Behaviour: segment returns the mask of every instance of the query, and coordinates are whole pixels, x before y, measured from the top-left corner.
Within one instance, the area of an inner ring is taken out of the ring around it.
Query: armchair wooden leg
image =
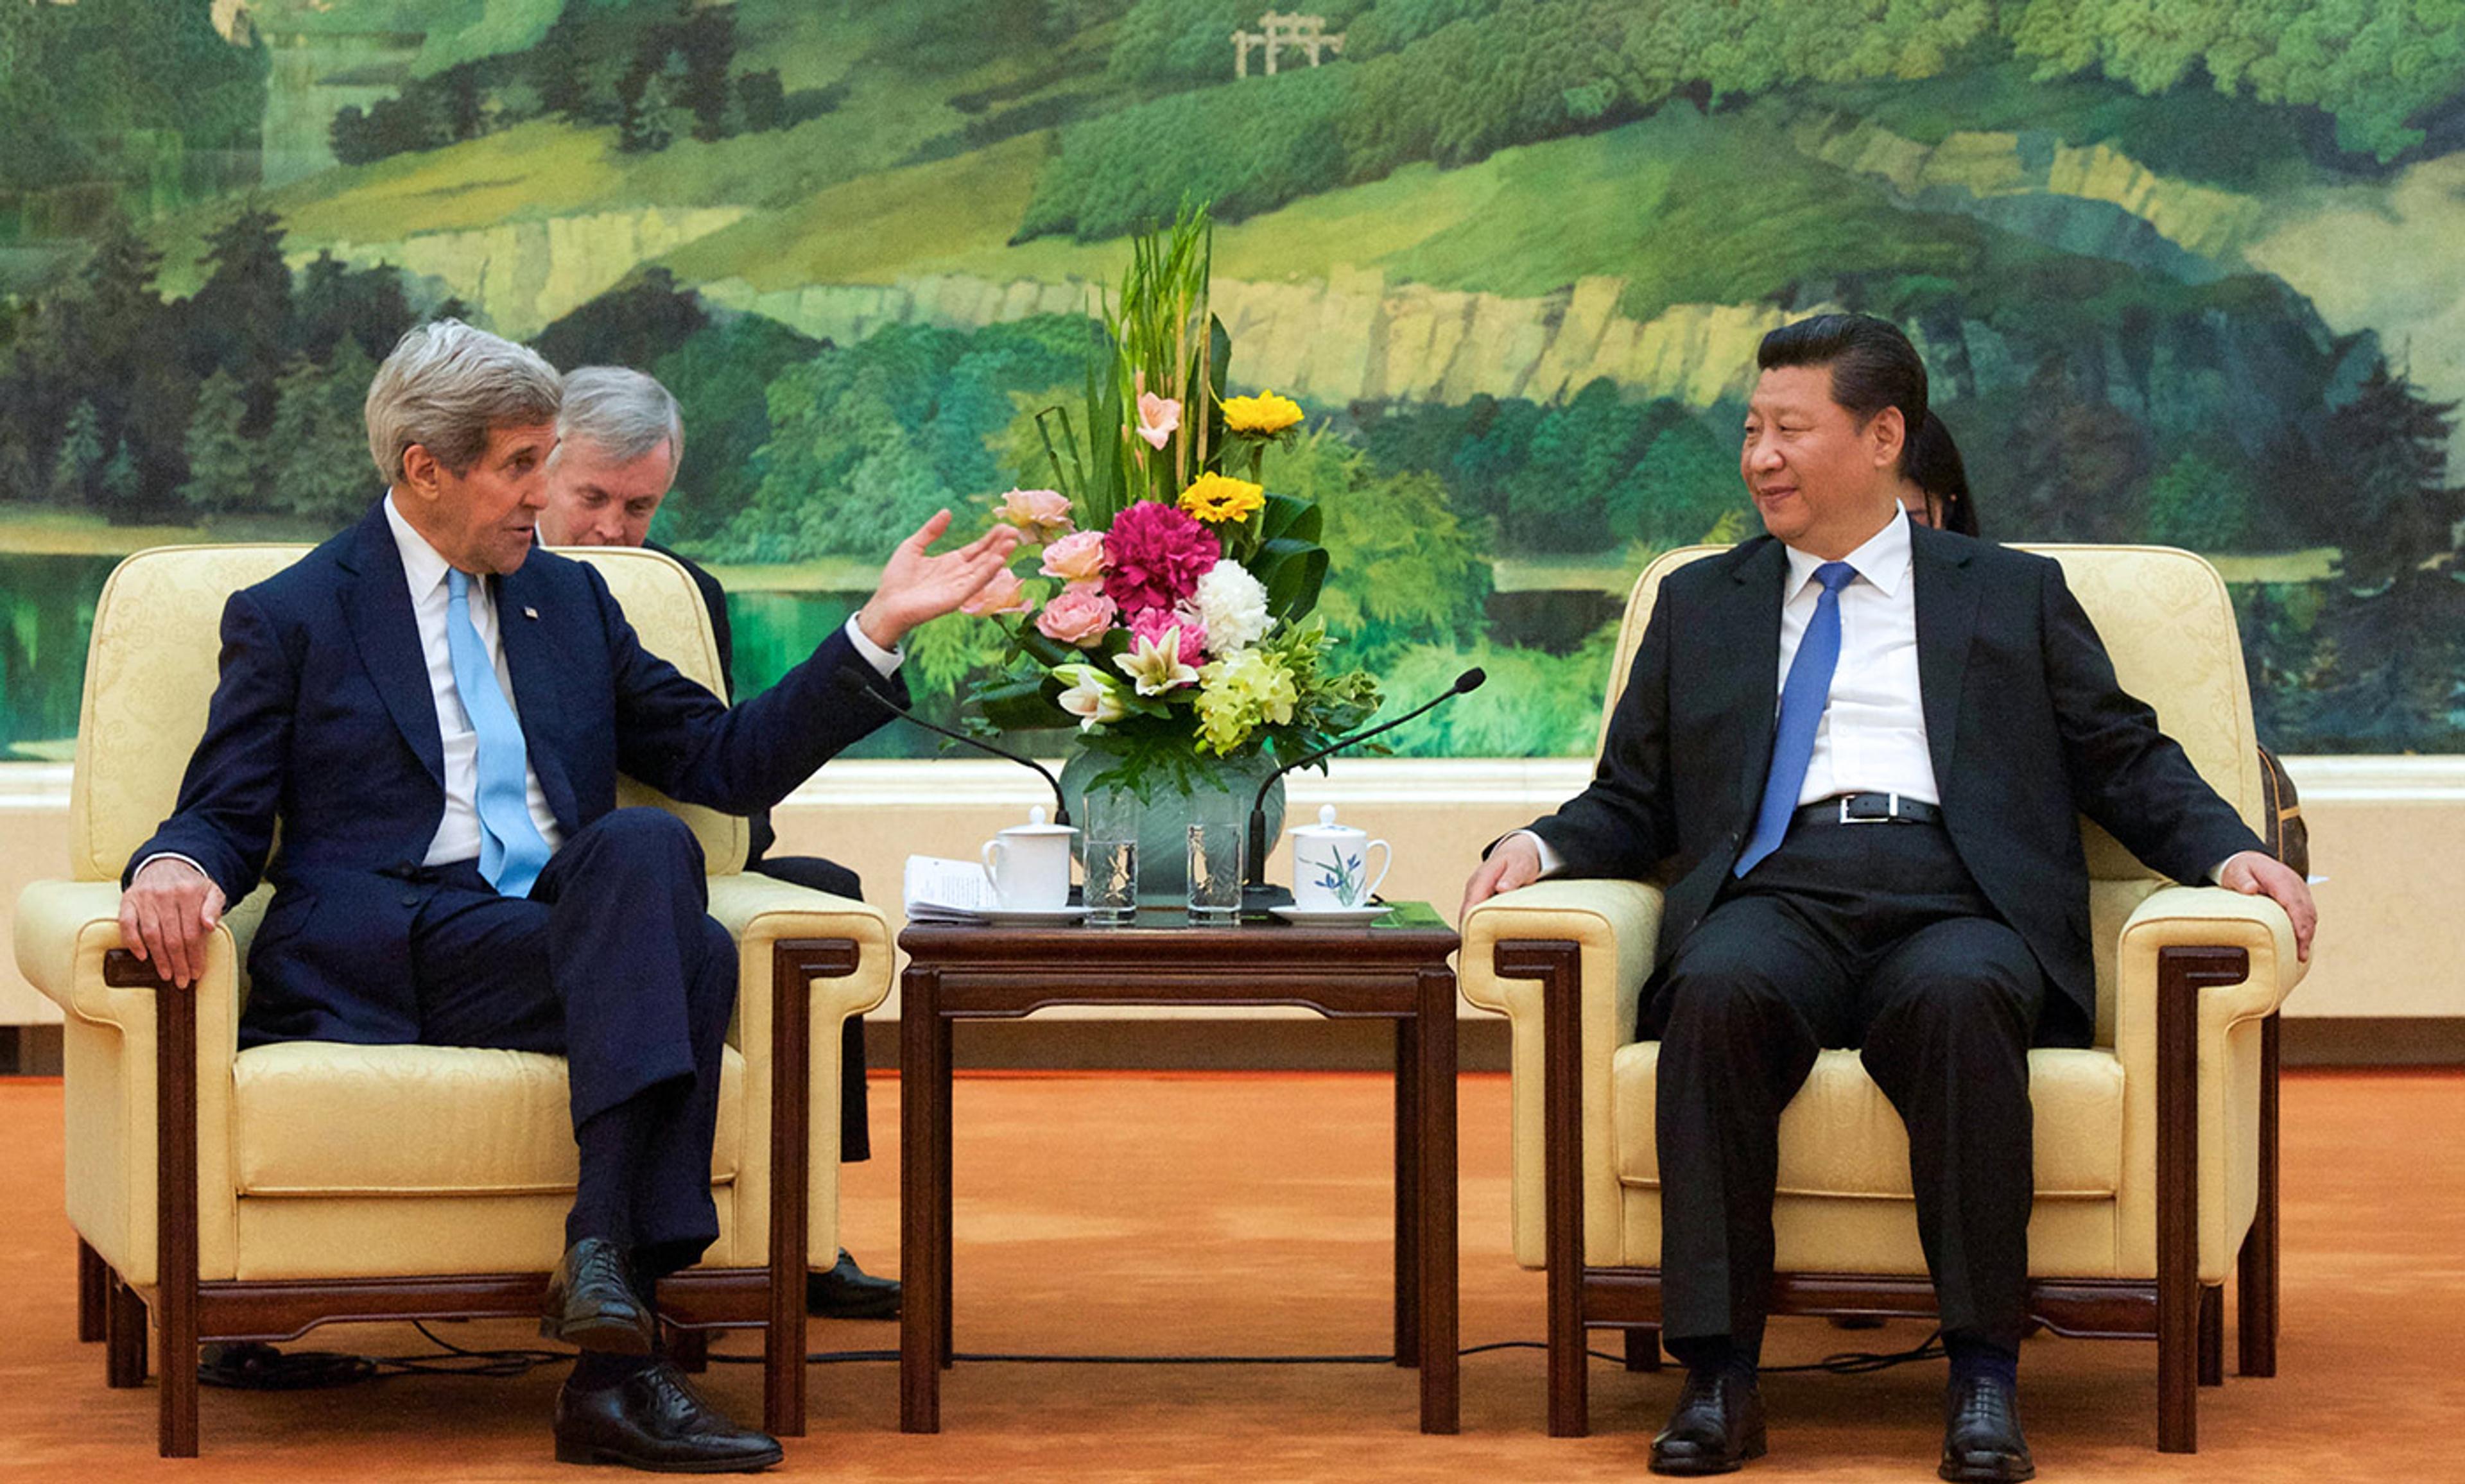
[[[2249,974],[2249,953],[2236,947],[2172,946],[2159,949],[2156,1041],[2158,1433],[2161,1452],[2196,1452],[2197,1384],[2202,1368],[2204,1291],[2198,1280],[2198,1177],[2199,1125],[2197,1020],[2199,992],[2205,987],[2241,983]]]
[[[106,1273],[106,1293],[104,1297],[106,1385],[119,1390],[143,1386],[147,1377],[148,1318],[146,1306],[135,1291],[120,1281],[116,1274]]]
[[[108,1267],[91,1246],[79,1237],[78,1244],[78,1338],[80,1342],[96,1342],[104,1340],[106,1332],[107,1287],[110,1275]]]
[[[2279,1322],[2279,1017],[2273,1013],[2262,1021],[2257,1207],[2238,1257],[2238,1371],[2245,1376],[2271,1377],[2276,1375],[2276,1340]]]
[[[771,1195],[768,1255],[768,1314],[765,1333],[765,1414],[766,1430],[781,1436],[801,1436],[806,1430],[807,1290],[810,1234],[808,1197],[811,1174],[811,980],[855,973],[860,961],[857,944],[846,939],[779,941],[773,947],[772,1021]]]
[[[668,1357],[679,1370],[693,1374],[705,1373],[709,1365],[709,1337],[706,1330],[682,1328],[671,1325],[666,1327],[665,1346]]]
[[[2200,1386],[2215,1387],[2223,1385],[2223,1285],[2202,1286],[2200,1292],[2198,1320],[2198,1362],[2197,1382]]]
[[[1624,1366],[1628,1372],[1652,1372],[1661,1369],[1662,1361],[1657,1327],[1631,1326],[1625,1330]]]
[[[1499,941],[1494,951],[1495,971],[1501,977],[1539,980],[1543,989],[1544,1260],[1546,1269],[1547,1429],[1551,1436],[1584,1436],[1588,1430],[1588,1359],[1582,1307],[1584,1274],[1580,980],[1580,946],[1571,941]]]

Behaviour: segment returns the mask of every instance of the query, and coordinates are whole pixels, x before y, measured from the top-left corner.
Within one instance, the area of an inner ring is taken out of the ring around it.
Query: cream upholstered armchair
[[[563,1058],[510,1051],[298,1042],[237,1051],[247,947],[271,890],[263,887],[230,912],[190,991],[171,989],[120,946],[118,875],[170,808],[218,675],[214,637],[225,597],[296,561],[304,546],[235,545],[153,549],[129,558],[108,581],[95,616],[72,792],[72,879],[35,883],[19,899],[14,938],[21,971],[65,1011],[67,1210],[80,1239],[80,1338],[105,1340],[110,1385],[144,1384],[149,1315],[160,1337],[162,1453],[197,1451],[197,1345],[209,1340],[284,1340],[336,1320],[535,1315],[560,1251],[577,1173]],[[881,914],[858,903],[743,873],[744,821],[669,801],[626,782],[619,803],[667,806],[692,825],[709,862],[710,911],[739,941],[739,1010],[725,1054],[711,1178],[722,1233],[700,1266],[661,1283],[663,1318],[686,1330],[766,1326],[766,1427],[778,1433],[803,1432],[806,1270],[835,1261],[841,1058],[833,1053],[844,1019],[880,1004],[890,985],[891,944]],[[621,549],[589,553],[648,648],[718,691],[717,650],[697,590],[680,566],[656,553]]]
[[[2195,1384],[2222,1382],[2222,1284],[2239,1260],[2239,1362],[2245,1375],[2274,1375],[2276,1322],[2276,1008],[2302,974],[2286,915],[2268,899],[2165,882],[2084,820],[2099,992],[2094,1047],[2031,1052],[2036,1196],[2030,1227],[2031,1317],[2061,1336],[2157,1340],[2160,1449],[2195,1449]],[[1547,1268],[1549,1431],[1566,1436],[1587,1431],[1586,1331],[1625,1328],[1630,1369],[1658,1364],[1660,1217],[1654,1131],[1655,1043],[1635,1041],[1639,992],[1653,965],[1662,900],[1656,886],[1618,880],[1548,880],[1490,899],[1463,923],[1462,986],[1470,1001],[1511,1017],[1514,1249],[1523,1266]],[[1915,1223],[1903,1125],[1851,1051],[1826,1051],[1782,1117],[1773,1313],[1932,1315],[1934,1304]],[[2229,595],[2213,568],[2188,552],[2148,547],[2047,546],[2108,646],[2123,686],[2151,704],[2207,780],[2256,828],[2263,806],[2246,681]],[[1663,579],[1718,548],[1694,547],[1658,558],[1635,584],[1608,693],[1614,706]]]

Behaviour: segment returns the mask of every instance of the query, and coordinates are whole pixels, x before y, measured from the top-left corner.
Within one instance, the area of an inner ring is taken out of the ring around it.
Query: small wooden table
[[[1422,1431],[1458,1431],[1455,979],[1448,961],[1459,939],[1427,904],[1405,903],[1375,925],[1191,927],[1179,910],[1144,910],[1137,924],[1120,928],[912,925],[898,940],[911,961],[902,978],[902,1212],[901,1429],[912,1433],[940,1431],[940,1371],[951,1364],[951,1046],[956,1020],[1017,1018],[1049,1005],[1299,1006],[1332,1018],[1382,1018],[1396,1023],[1395,1352],[1397,1364],[1419,1368]]]

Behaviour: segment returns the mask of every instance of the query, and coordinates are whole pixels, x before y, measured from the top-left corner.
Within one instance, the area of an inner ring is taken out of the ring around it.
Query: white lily
[[[1155,697],[1186,685],[1194,685],[1200,680],[1197,669],[1180,660],[1180,630],[1177,626],[1166,629],[1153,639],[1138,638],[1129,653],[1114,655],[1114,662],[1134,683],[1135,690],[1141,697]]]
[[[1082,732],[1121,719],[1128,712],[1119,683],[1091,664],[1074,663],[1056,667],[1053,674],[1070,683],[1057,698],[1063,710],[1078,718]]]

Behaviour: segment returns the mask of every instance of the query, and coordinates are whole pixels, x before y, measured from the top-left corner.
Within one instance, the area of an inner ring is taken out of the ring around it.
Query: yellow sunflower
[[[1303,413],[1297,402],[1263,389],[1259,395],[1226,398],[1220,405],[1227,428],[1232,432],[1261,436],[1272,436],[1302,421]]]
[[[1259,484],[1212,473],[1203,475],[1183,492],[1178,502],[1180,508],[1200,521],[1209,524],[1220,524],[1243,521],[1263,505],[1263,487]]]

